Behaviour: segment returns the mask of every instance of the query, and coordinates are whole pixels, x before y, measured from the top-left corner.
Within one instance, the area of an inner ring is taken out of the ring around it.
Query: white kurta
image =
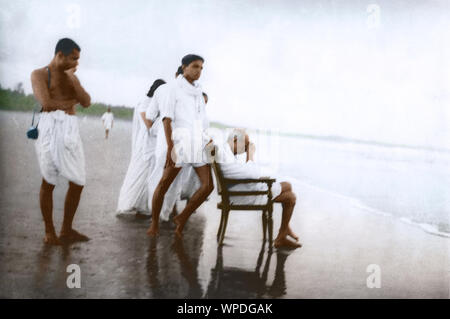
[[[229,143],[222,143],[219,147],[218,161],[224,177],[226,178],[241,179],[260,179],[263,175],[263,171],[259,165],[252,161],[244,162],[240,162],[232,152]],[[258,195],[256,196],[231,196],[230,199],[231,203],[242,205],[246,204],[249,205],[261,205],[267,202],[267,195]],[[230,191],[262,191],[267,190],[267,183],[254,183],[252,184],[241,184],[235,185],[229,188]],[[272,199],[281,194],[281,186],[280,182],[275,182],[272,186]]]
[[[119,211],[127,211],[136,210],[142,212],[149,212],[148,201],[148,178],[150,173],[153,169],[155,163],[154,152],[156,144],[156,138],[146,127],[140,113],[145,112],[150,105],[150,99],[146,98],[143,102],[139,103],[135,108],[133,116],[132,133],[131,158],[129,166],[122,186],[120,192],[117,209]]]
[[[176,167],[183,167],[188,166],[199,167],[206,164],[204,150],[204,146],[208,143],[209,139],[204,133],[209,124],[206,114],[204,97],[203,97],[201,88],[195,81],[193,86],[183,76],[179,76],[176,80],[167,85],[167,93],[165,96],[160,109],[162,119],[167,118],[172,119],[172,139],[174,143],[174,149],[176,153]]]
[[[112,112],[105,112],[102,116],[101,118],[103,122],[104,128],[107,130],[111,130],[114,118],[114,116]]]
[[[62,176],[66,178],[70,181],[78,185],[85,185],[85,161],[81,138],[79,133],[78,118],[74,115],[69,115],[60,110],[49,112],[42,112],[40,116],[39,125],[39,133],[38,138],[35,143],[35,147],[41,173],[43,177],[49,184],[56,185],[58,176]]]

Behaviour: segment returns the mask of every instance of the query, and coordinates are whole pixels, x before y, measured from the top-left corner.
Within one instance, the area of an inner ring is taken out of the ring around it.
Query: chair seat
[[[222,203],[218,203],[217,206],[219,209],[223,209],[226,208],[232,210],[268,210],[268,205],[236,205],[238,204],[225,205]]]

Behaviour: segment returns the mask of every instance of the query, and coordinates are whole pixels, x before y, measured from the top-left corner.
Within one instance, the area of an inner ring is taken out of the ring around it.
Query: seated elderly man
[[[218,150],[219,154],[218,160],[223,174],[225,178],[245,179],[246,178],[257,179],[262,177],[260,166],[254,162],[255,145],[250,140],[248,135],[245,131],[236,129],[230,135],[226,143]],[[296,197],[289,182],[277,182],[272,185],[272,192],[274,201],[282,204],[282,219],[279,231],[274,243],[274,247],[279,247],[296,248],[301,247],[301,244],[287,239],[288,235],[298,241],[298,237],[294,234],[289,225],[290,220],[296,203]],[[231,197],[231,201],[235,204],[264,204],[268,197],[259,195],[260,196]],[[245,190],[262,190],[267,189],[267,185],[262,183],[256,184],[240,184],[230,187],[230,190],[240,191]],[[237,155],[246,153],[247,157],[245,163],[237,159]]]

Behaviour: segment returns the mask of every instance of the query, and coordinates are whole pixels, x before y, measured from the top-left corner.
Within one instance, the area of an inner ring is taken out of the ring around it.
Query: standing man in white
[[[182,66],[183,74],[174,81],[168,84],[168,89],[161,111],[161,116],[163,123],[167,145],[166,163],[163,174],[155,190],[152,200],[152,222],[147,232],[150,237],[159,234],[159,217],[166,192],[180,171],[182,167],[193,167],[200,180],[200,187],[193,195],[183,210],[174,220],[177,226],[175,232],[176,236],[181,237],[184,226],[190,216],[205,200],[214,189],[210,167],[202,157],[204,148],[209,139],[204,137],[203,132],[207,125],[207,120],[205,110],[205,103],[200,86],[197,82],[202,72],[204,59],[197,55],[190,54],[182,58]]]
[[[105,129],[105,139],[108,139],[109,132],[112,128],[113,126],[114,116],[112,112],[110,107],[108,107],[107,112],[104,113],[101,118]]]

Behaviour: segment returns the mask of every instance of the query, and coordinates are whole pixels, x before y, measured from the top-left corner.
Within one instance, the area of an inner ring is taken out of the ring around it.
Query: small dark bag
[[[34,125],[34,121],[36,109],[34,109],[33,112],[32,124],[30,128],[28,129],[26,133],[28,138],[31,139],[37,139],[39,134],[38,128],[39,120],[36,125],[35,127]]]
[[[27,130],[26,134],[29,139],[34,139],[34,140],[38,138],[39,134],[38,128],[39,120],[37,122],[35,126],[34,123],[35,115],[36,111],[36,108],[34,108],[33,113],[32,122],[31,127]],[[48,76],[48,87],[50,90],[50,71],[48,67],[47,66]],[[42,109],[41,110],[42,112]]]

